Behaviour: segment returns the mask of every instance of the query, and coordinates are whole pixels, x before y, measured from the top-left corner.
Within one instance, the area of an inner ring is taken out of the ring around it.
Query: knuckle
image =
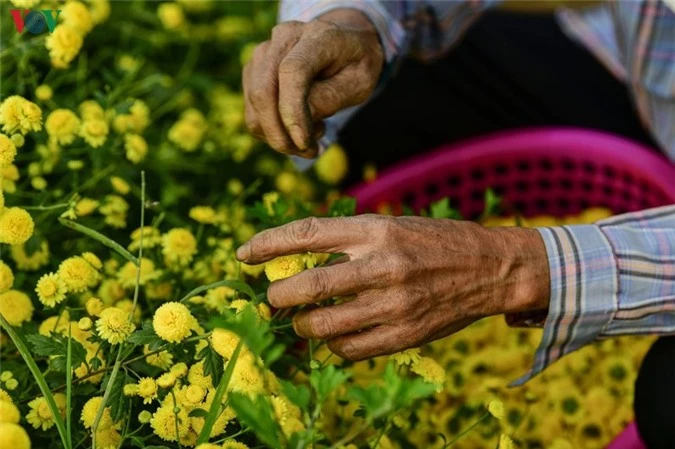
[[[309,55],[302,55],[297,53],[292,55],[288,55],[280,62],[278,70],[280,76],[291,75],[301,71],[305,67],[308,65]]]
[[[258,45],[254,48],[252,56],[252,60],[258,61],[264,58],[266,54],[270,44],[270,41],[264,41]]]
[[[309,314],[308,319],[308,324],[312,333],[315,337],[320,339],[328,337],[334,334],[335,326],[331,314],[320,309]]]
[[[318,268],[313,270],[309,271],[310,292],[308,296],[310,300],[315,299],[320,299],[328,297],[330,294],[330,288],[328,276],[325,270],[321,268]]]
[[[277,24],[273,27],[271,34],[272,40],[282,39],[297,31],[299,29],[303,27],[304,23],[297,21],[288,21]]]
[[[249,95],[250,100],[252,104],[258,106],[273,98],[271,88],[265,85],[261,85],[263,86],[258,86],[251,88]]]
[[[306,246],[312,244],[316,239],[319,229],[319,220],[315,217],[310,217],[295,222],[289,229],[290,237],[294,243],[300,246]]]
[[[364,358],[361,354],[359,350],[351,338],[345,338],[338,340],[329,342],[328,344],[329,348],[333,353],[346,360],[354,361],[358,361]]]
[[[401,255],[397,254],[392,254],[387,260],[387,265],[389,274],[389,278],[391,282],[398,283],[404,283],[409,277],[410,272],[410,268],[408,263]]]

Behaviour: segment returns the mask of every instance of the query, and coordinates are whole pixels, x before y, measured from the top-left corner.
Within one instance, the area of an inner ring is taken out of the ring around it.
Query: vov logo
[[[25,29],[34,34],[39,34],[47,30],[51,33],[53,32],[57,22],[58,17],[62,10],[50,10],[46,9],[42,10],[26,10],[22,11],[18,9],[11,9],[10,12],[13,18],[17,32],[21,33]]]

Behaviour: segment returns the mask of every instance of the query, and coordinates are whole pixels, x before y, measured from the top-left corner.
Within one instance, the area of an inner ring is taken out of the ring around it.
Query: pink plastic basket
[[[475,217],[482,212],[484,205],[484,190],[491,188],[519,213],[525,216],[546,215],[560,216],[579,213],[588,207],[607,207],[617,214],[675,203],[675,167],[654,151],[632,141],[600,132],[577,129],[540,129],[506,132],[445,146],[431,153],[415,158],[384,171],[374,183],[358,185],[348,193],[356,197],[358,212],[375,211],[381,204],[405,204],[417,210],[440,198],[450,197],[452,205],[468,218]]]
[[[547,128],[506,132],[445,146],[429,154],[415,158],[384,171],[374,183],[358,185],[348,193],[357,199],[358,212],[375,211],[383,204],[395,205],[404,204],[418,210],[443,197],[450,197],[452,205],[460,210],[464,217],[476,217],[484,209],[484,191],[489,187],[504,198],[513,208],[524,216],[549,215],[561,217],[568,214],[577,214],[588,207],[607,207],[617,214],[675,203],[675,166],[652,150],[634,142],[615,136],[595,131],[563,128]],[[635,424],[631,423],[606,449],[646,449],[639,437]]]

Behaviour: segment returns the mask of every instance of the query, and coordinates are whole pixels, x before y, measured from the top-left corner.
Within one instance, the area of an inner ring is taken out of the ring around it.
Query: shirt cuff
[[[530,372],[514,382],[513,385],[520,385],[543,371],[546,367],[566,355],[597,339],[611,322],[618,307],[618,272],[616,258],[611,244],[601,229],[595,225],[581,225],[546,228],[538,228],[545,244],[549,262],[551,289],[549,308],[542,339],[535,355],[535,360]]]
[[[391,15],[379,1],[347,0],[303,1],[296,0],[283,2],[279,12],[279,21],[296,20],[306,22],[314,19],[330,11],[337,9],[355,9],[365,14],[377,30],[384,51],[386,62],[392,62],[397,55],[401,52],[405,42],[405,30],[396,18]]]

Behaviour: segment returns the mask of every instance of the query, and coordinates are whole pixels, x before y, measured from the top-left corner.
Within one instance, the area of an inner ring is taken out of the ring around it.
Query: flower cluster
[[[600,448],[631,419],[630,399],[637,366],[651,340],[630,338],[604,341],[571,355],[523,387],[508,389],[505,385],[528,369],[542,331],[509,329],[500,318],[483,320],[444,340],[387,357],[351,364],[329,353],[324,342],[298,340],[289,315],[268,306],[265,293],[269,285],[328,262],[330,255],[310,253],[283,256],[259,266],[237,263],[234,250],[261,230],[312,215],[349,215],[354,204],[335,189],[347,172],[347,155],[337,144],[326,151],[309,171],[299,172],[290,160],[274,154],[246,132],[239,76],[257,41],[266,40],[276,16],[274,3],[201,0],[110,2],[106,0],[71,0],[59,4],[61,12],[53,34],[16,36],[9,15],[2,15],[3,71],[10,73],[0,87],[0,334],[3,360],[0,375],[0,440],[13,449],[86,446],[96,448],[143,447],[244,449],[248,447],[444,447],[473,425],[475,430],[453,444],[459,448]],[[10,0],[16,8],[50,7],[54,1]],[[564,220],[589,222],[608,214],[596,209]],[[534,217],[523,224],[543,226],[560,223],[556,217]],[[515,218],[490,218],[486,224],[515,226]],[[371,182],[378,174],[371,166],[363,176]]]

